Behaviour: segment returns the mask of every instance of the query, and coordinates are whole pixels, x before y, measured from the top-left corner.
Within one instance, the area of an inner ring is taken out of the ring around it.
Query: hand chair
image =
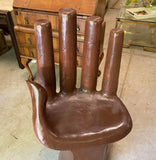
[[[127,110],[122,102],[116,95],[117,89],[120,64],[122,50],[123,38],[124,32],[120,29],[113,29],[110,34],[107,57],[103,79],[102,90],[98,92],[96,90],[98,67],[98,59],[100,44],[101,30],[102,18],[95,16],[87,18],[86,23],[84,46],[83,61],[81,85],[80,89],[76,89],[76,42],[77,38],[76,33],[76,11],[70,8],[64,8],[59,10],[59,30],[60,62],[60,92],[56,94],[56,85],[52,36],[51,23],[47,20],[38,20],[35,24],[35,30],[37,49],[37,60],[39,84],[28,80],[27,82],[31,94],[33,106],[33,124],[36,135],[42,144],[51,149],[62,150],[60,153],[60,160],[104,160],[107,144],[117,141],[126,136],[130,132],[132,125],[132,120]],[[69,152],[64,152],[63,150],[67,150]]]

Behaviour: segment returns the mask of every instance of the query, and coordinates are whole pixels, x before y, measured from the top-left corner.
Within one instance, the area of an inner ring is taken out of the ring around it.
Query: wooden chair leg
[[[34,78],[30,69],[29,65],[28,64],[30,60],[25,58],[22,58],[21,56],[21,62],[27,70],[29,74],[29,75],[28,79],[31,80],[35,79]]]
[[[61,151],[59,156],[59,160],[106,160],[106,155],[107,145],[100,145],[102,146],[97,146],[85,147],[81,147],[72,151]]]

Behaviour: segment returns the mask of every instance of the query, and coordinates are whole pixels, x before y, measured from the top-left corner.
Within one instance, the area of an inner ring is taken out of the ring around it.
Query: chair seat
[[[73,153],[73,160],[104,160],[104,147],[106,144],[114,142],[121,139],[129,133],[132,127],[132,120],[127,110],[121,100],[116,96],[118,85],[119,74],[124,33],[122,29],[113,29],[110,34],[107,55],[105,63],[105,68],[103,77],[101,91],[96,93],[98,66],[98,60],[100,48],[100,42],[103,35],[101,31],[102,25],[102,19],[97,16],[92,16],[87,18],[85,24],[85,33],[83,51],[83,59],[81,77],[81,85],[79,89],[75,91],[77,76],[77,70],[76,66],[77,60],[76,56],[77,50],[76,11],[70,8],[59,9],[59,45],[60,83],[59,82],[60,92],[56,94],[56,81],[54,61],[54,54],[52,38],[52,31],[50,22],[46,20],[38,20],[35,24],[35,30],[37,50],[38,83],[27,81],[31,94],[33,106],[33,124],[36,135],[42,144],[50,148],[60,150],[71,150]]]
[[[121,101],[117,97],[111,98],[107,98],[98,93],[93,94],[89,94],[80,92],[76,92],[75,94],[69,95],[60,95],[53,100],[48,102],[46,108],[46,114],[45,118],[49,128],[57,137],[68,139],[76,139],[77,141],[85,139],[95,140],[100,139],[109,143],[117,140],[127,135],[131,129],[131,119],[127,110]],[[98,139],[97,137],[98,134]]]

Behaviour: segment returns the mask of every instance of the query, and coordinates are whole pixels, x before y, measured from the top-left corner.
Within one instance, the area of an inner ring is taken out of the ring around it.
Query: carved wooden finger
[[[34,24],[36,41],[37,55],[37,60],[38,76],[38,80],[41,85],[45,88],[48,94],[48,97],[54,97],[56,93],[56,80],[55,75],[54,56],[53,45],[52,36],[52,32],[51,25],[50,21],[46,20],[39,20]]]
[[[97,78],[98,68],[98,64],[100,49],[100,39],[101,35],[102,19],[101,17],[94,16],[92,17],[87,18],[86,22],[85,35],[84,45],[83,56],[82,76],[81,83],[81,87],[83,91],[95,91],[96,89]]]
[[[59,10],[59,42],[60,60],[60,90],[65,93],[72,92],[76,87],[76,52],[77,38],[76,19],[76,12],[74,9],[68,8],[63,8]]]
[[[123,42],[124,33],[123,30],[119,29],[113,29],[110,34],[110,36],[108,46],[106,61],[105,69],[103,78],[102,91],[102,92],[108,96],[111,96],[116,95],[118,84],[119,73],[120,67],[121,58]]]

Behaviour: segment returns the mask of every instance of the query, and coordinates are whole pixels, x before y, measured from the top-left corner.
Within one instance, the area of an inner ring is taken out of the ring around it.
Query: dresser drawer
[[[24,57],[32,59],[37,59],[37,55],[36,52],[37,54],[36,48],[30,47],[19,47],[19,49],[21,53],[21,57]],[[59,63],[59,52],[54,52],[54,57],[55,63]]]
[[[19,48],[21,56],[24,56],[29,57],[33,59],[37,57],[37,55],[36,48],[32,47],[27,47],[19,46]]]
[[[29,60],[29,58],[32,59],[36,59],[37,57],[37,53],[36,55],[37,51],[36,53],[36,48],[30,47],[19,47],[20,53],[21,53],[21,57],[27,57]],[[59,52],[55,51],[54,54],[54,60],[56,64],[59,64]],[[81,56],[77,56],[77,65],[78,67],[82,67],[82,63],[83,57]]]
[[[27,33],[19,31],[15,31],[16,36],[18,44],[20,45],[18,46],[33,47],[35,48],[36,46],[35,36],[34,33]],[[53,36],[53,43],[54,51],[58,51],[59,49],[59,43],[58,38],[54,38]]]
[[[52,25],[52,29],[54,30],[58,30],[58,16],[55,14],[47,14],[33,11],[31,12],[16,10],[14,12],[15,14],[17,26],[18,25],[29,27],[34,27],[34,22],[39,19],[47,19],[51,21]]]
[[[35,46],[28,46],[20,44],[19,43],[19,48],[21,55],[28,56],[28,57],[32,57],[36,58],[36,50]],[[79,45],[77,48],[77,56],[78,56],[82,57],[83,55],[83,43],[78,43]],[[58,39],[53,39],[54,52],[59,52],[59,43]]]
[[[51,22],[52,26],[52,30],[57,31],[59,30],[59,20],[57,12],[56,14],[49,12],[39,12],[31,11],[33,12],[27,11],[15,10],[14,13],[15,13],[16,21],[17,25],[26,26],[24,27],[29,27],[33,28],[34,26],[34,22],[39,19],[47,19]],[[83,16],[78,16],[77,23],[77,33],[80,34],[84,35],[85,31],[85,22],[86,16],[84,17],[85,16],[81,17]]]
[[[35,42],[35,38],[34,33],[25,33],[20,31],[16,31],[15,29],[16,38],[19,45],[26,46],[31,46],[35,47],[36,43]]]
[[[19,46],[28,47],[34,47],[34,48],[36,47],[36,43],[35,39],[34,30],[30,28],[22,27],[15,26],[15,32],[17,41]],[[77,49],[77,55],[78,55],[82,56],[83,54],[83,42],[84,40],[82,36],[78,36]],[[57,51],[58,53],[59,49],[59,39],[58,39],[59,37],[58,32],[53,32],[53,43],[54,51]]]
[[[37,54],[36,56],[37,51],[36,53],[36,48],[32,48],[31,46],[31,48],[23,47],[19,47],[21,53],[21,57],[25,57],[29,59],[29,58],[32,59],[37,59]],[[55,63],[59,63],[59,53],[58,52],[54,52],[54,57]]]

